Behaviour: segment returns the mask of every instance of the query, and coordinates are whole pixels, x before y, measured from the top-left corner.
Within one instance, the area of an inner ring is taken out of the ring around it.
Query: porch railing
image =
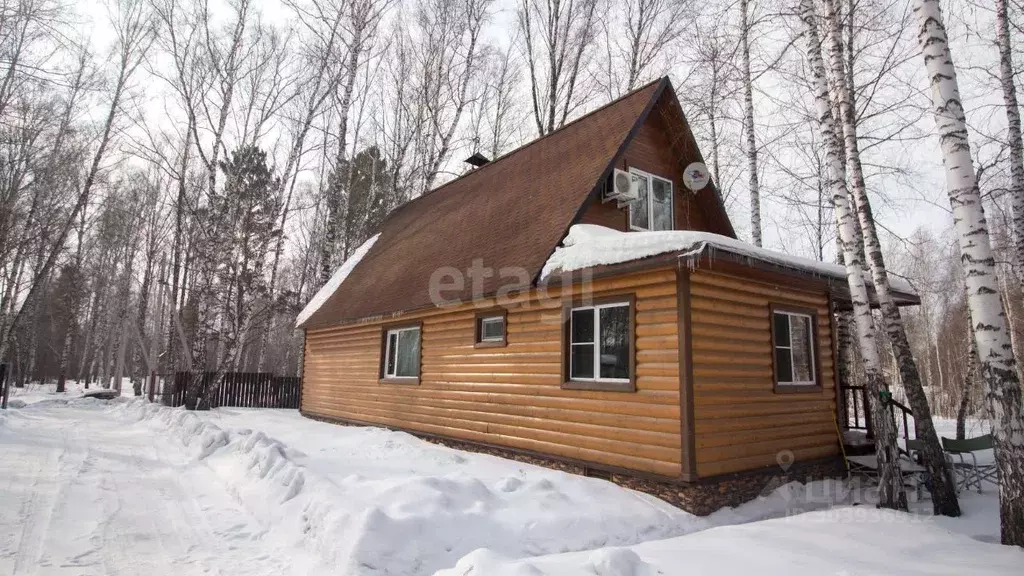
[[[841,405],[842,421],[848,430],[864,430],[868,437],[872,437],[873,429],[867,391],[866,387],[861,385],[850,385],[842,388]],[[889,403],[893,410],[898,432],[906,441],[916,437],[916,432],[912,437],[909,422],[913,412],[904,404],[892,398]]]

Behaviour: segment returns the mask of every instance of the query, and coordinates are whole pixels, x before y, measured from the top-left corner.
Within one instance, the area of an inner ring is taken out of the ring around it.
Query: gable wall
[[[709,227],[706,216],[690,191],[682,185],[682,168],[691,161],[697,161],[696,157],[677,161],[673,157],[664,120],[656,106],[627,148],[623,158],[615,167],[622,169],[633,167],[672,180],[674,193],[674,219],[675,229],[706,231],[717,233],[723,232]],[[615,202],[603,203],[600,198],[593,200],[581,218],[580,223],[600,225],[623,231],[628,231],[627,208],[618,209]]]
[[[692,336],[693,408],[697,473],[702,477],[778,465],[777,456],[783,450],[792,451],[796,461],[814,459],[838,454],[838,441],[834,416],[836,404],[833,346],[827,291],[757,281],[745,272],[742,277],[705,270],[696,270],[690,274],[690,317]],[[779,393],[774,390],[772,345],[769,308],[773,304],[816,309],[818,346],[817,364],[822,390],[814,392]]]
[[[536,298],[509,306],[507,318],[507,347],[479,348],[474,347],[475,308],[471,305],[406,314],[400,318],[306,331],[301,408],[304,413],[362,423],[368,423],[549,454],[587,462],[674,477],[680,474],[681,453],[676,275],[673,267],[593,281],[594,297],[634,293],[636,300],[636,392],[562,390],[561,297],[568,297],[579,288],[550,289],[552,299],[542,305]],[[383,325],[397,321],[422,320],[422,366],[419,386],[378,382]]]

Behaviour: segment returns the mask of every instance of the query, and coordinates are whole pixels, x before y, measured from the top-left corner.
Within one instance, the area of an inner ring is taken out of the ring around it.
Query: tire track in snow
[[[67,574],[71,576],[264,576],[323,572],[290,542],[284,541],[237,502],[205,462],[197,462],[179,442],[145,424],[118,418],[104,404],[71,402],[66,406],[57,403],[29,407],[11,417],[0,438],[0,488],[0,538],[0,575]]]
[[[46,558],[44,545],[53,535],[53,516],[67,504],[68,486],[62,479],[70,477],[74,478],[81,474],[85,461],[84,453],[78,448],[71,432],[71,423],[63,423],[58,430],[62,440],[61,448],[50,454],[56,457],[54,472],[44,475],[40,466],[32,480],[30,496],[20,516],[24,522],[22,533],[15,555],[13,575],[35,574],[40,566],[45,566],[51,563],[50,559]]]

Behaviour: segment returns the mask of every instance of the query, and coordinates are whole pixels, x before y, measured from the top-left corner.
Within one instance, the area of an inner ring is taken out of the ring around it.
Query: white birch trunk
[[[932,478],[931,491],[934,513],[954,517],[961,515],[955,489],[943,450],[933,424],[931,411],[912,352],[899,309],[894,301],[867,191],[860,155],[853,89],[848,83],[850,75],[846,73],[844,64],[841,25],[834,0],[824,0],[825,24],[829,45],[828,53],[831,66],[834,100],[839,110],[851,193],[860,225],[864,250],[869,266],[876,294],[882,313],[883,326],[892,347],[895,370],[899,375],[914,415],[917,438],[924,442],[924,462]]]
[[[879,504],[884,507],[903,510],[908,508],[899,465],[899,454],[896,444],[896,427],[891,413],[881,400],[883,392],[887,392],[876,344],[868,293],[862,272],[862,263],[856,251],[855,217],[851,209],[845,182],[845,172],[840,153],[840,145],[832,112],[832,104],[829,95],[813,0],[801,0],[800,11],[808,41],[808,58],[812,74],[819,125],[825,145],[830,184],[850,293],[857,336],[860,346],[872,413],[879,473]]]
[[[1019,282],[1024,282],[1024,145],[1022,137],[1020,111],[1015,86],[1009,18],[1006,0],[996,0],[996,14],[997,40],[1000,56],[1000,78],[1008,125],[1007,136],[1011,174],[1010,190],[1012,211],[1012,235],[1014,247],[1014,270]]]
[[[741,34],[741,62],[742,66],[744,97],[744,124],[749,193],[752,243],[758,247],[762,247],[762,234],[756,139],[754,129],[754,111],[752,91],[752,79],[750,63],[750,53],[749,40],[750,30],[748,13],[749,9],[749,0],[740,0]]]
[[[358,73],[368,25],[365,14],[355,7],[353,13],[353,35],[346,62],[346,72],[342,87],[342,94],[338,112],[339,116],[337,150],[334,162],[334,179],[327,191],[327,205],[328,209],[324,243],[322,248],[320,277],[317,283],[318,287],[326,284],[336,268],[341,251],[338,244],[341,239],[341,199],[346,191],[351,168],[347,160],[348,117],[351,109],[355,83]],[[345,173],[341,174],[344,167]]]
[[[967,285],[967,301],[985,392],[986,404],[990,414],[999,482],[1002,543],[1024,546],[1024,420],[1021,413],[1021,388],[998,287],[997,275],[980,193],[971,155],[965,116],[959,92],[956,71],[948,44],[939,0],[914,0],[913,6],[918,26],[918,38],[931,88],[932,108],[943,156],[947,191],[953,212],[954,223]]]

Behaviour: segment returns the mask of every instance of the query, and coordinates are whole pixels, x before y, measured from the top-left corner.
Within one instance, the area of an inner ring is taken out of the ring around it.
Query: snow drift
[[[559,272],[568,272],[596,266],[615,264],[673,252],[681,252],[685,256],[697,256],[707,251],[711,256],[718,250],[838,279],[846,279],[845,267],[789,255],[771,250],[760,248],[735,239],[707,232],[691,231],[671,231],[623,232],[597,225],[577,224],[571,227],[561,246],[556,249],[543,268],[541,276],[545,278]],[[915,293],[908,281],[899,278],[889,278],[893,289],[904,293]],[[867,275],[866,280],[870,286],[871,280]]]
[[[438,572],[438,576],[652,576],[656,574],[693,574],[815,576],[824,574],[979,575],[1018,575],[1024,559],[1024,551],[1017,548],[984,543],[947,531],[917,516],[863,506],[839,508],[748,524],[718,527],[695,534],[621,548],[612,547],[592,551],[523,559],[512,559],[488,550],[477,550],[461,559],[453,569]]]
[[[138,420],[165,427],[198,459],[215,471],[235,497],[261,521],[281,527],[301,545],[322,557],[326,563],[353,574],[429,574],[450,566],[474,549],[485,547],[512,558],[630,544],[682,534],[710,526],[708,519],[695,517],[650,496],[626,490],[611,483],[478,454],[464,453],[424,442],[409,435],[380,429],[339,427],[296,418],[304,430],[313,426],[326,426],[337,443],[345,443],[348,435],[358,447],[358,457],[340,459],[324,471],[322,456],[318,455],[316,473],[301,464],[307,455],[257,431],[222,429],[196,413],[134,401],[125,403],[125,409]],[[374,460],[386,460],[387,472],[378,475]],[[317,449],[316,439],[302,444],[303,449]]]

